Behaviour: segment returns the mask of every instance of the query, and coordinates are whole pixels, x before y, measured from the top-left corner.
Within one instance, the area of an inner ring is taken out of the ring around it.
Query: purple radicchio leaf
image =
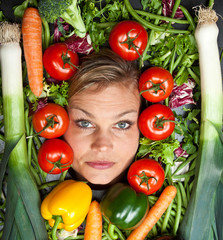
[[[189,155],[181,146],[174,151],[176,157],[178,158],[179,157],[183,157],[187,158]]]
[[[54,24],[54,41],[55,43],[60,41],[60,37],[64,36],[69,30],[69,24],[65,22],[62,18],[59,18],[59,20],[58,18]]]
[[[46,77],[46,81],[49,85],[50,84],[52,83],[56,85],[60,85],[64,82],[63,81],[57,80],[51,77],[47,78]]]
[[[173,0],[162,0],[163,11],[163,15],[169,17],[171,17],[172,11],[174,4],[175,1]],[[183,12],[181,10],[179,6],[175,14],[174,18],[183,18],[184,16]]]
[[[195,87],[195,83],[192,79],[188,79],[188,82],[183,84],[179,86],[176,84],[174,84],[174,88],[173,88],[172,92],[169,97],[169,106],[172,110],[172,108],[176,108],[186,104],[196,104],[193,98],[193,88]]]
[[[65,40],[65,43],[69,49],[75,52],[82,54],[87,55],[93,51],[93,48],[91,44],[90,34],[89,36],[88,32],[84,38],[80,38],[80,37],[74,34],[70,37]]]

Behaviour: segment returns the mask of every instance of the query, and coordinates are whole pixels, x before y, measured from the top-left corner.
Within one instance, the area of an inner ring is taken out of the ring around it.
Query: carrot
[[[100,204],[95,200],[91,203],[87,217],[85,232],[84,236],[84,240],[101,240],[102,238],[102,214],[100,208]]]
[[[171,185],[165,188],[156,202],[152,208],[151,208],[146,217],[143,221],[137,228],[133,230],[127,239],[128,240],[144,240],[149,232],[161,217],[168,207],[176,195],[177,191],[176,187]]]
[[[24,54],[26,62],[27,67],[28,79],[31,91],[37,96],[40,96],[42,92],[43,88],[43,73],[42,50],[42,23],[41,18],[37,9],[35,8],[30,7],[25,10],[22,21],[22,30],[23,42]]]

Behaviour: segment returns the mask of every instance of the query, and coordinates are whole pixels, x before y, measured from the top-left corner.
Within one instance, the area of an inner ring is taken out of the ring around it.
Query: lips
[[[91,167],[97,169],[103,169],[101,170],[110,168],[115,164],[114,162],[100,161],[96,161],[94,162],[85,162]]]

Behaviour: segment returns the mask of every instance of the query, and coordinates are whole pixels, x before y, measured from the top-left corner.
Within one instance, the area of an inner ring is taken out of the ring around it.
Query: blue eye
[[[93,126],[89,121],[85,120],[79,120],[77,121],[76,122],[76,123],[79,127],[84,128],[91,128]]]
[[[117,122],[116,127],[122,130],[128,129],[129,128],[131,124],[127,122],[123,121],[118,123]]]

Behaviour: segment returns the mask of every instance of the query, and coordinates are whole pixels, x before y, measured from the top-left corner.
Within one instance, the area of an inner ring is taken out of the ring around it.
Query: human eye
[[[84,119],[78,119],[80,120],[76,120],[75,122],[78,127],[86,129],[89,128],[93,128],[93,124],[89,121]]]
[[[130,128],[132,124],[132,122],[128,121],[121,121],[115,124],[115,128],[122,130],[126,130]]]

